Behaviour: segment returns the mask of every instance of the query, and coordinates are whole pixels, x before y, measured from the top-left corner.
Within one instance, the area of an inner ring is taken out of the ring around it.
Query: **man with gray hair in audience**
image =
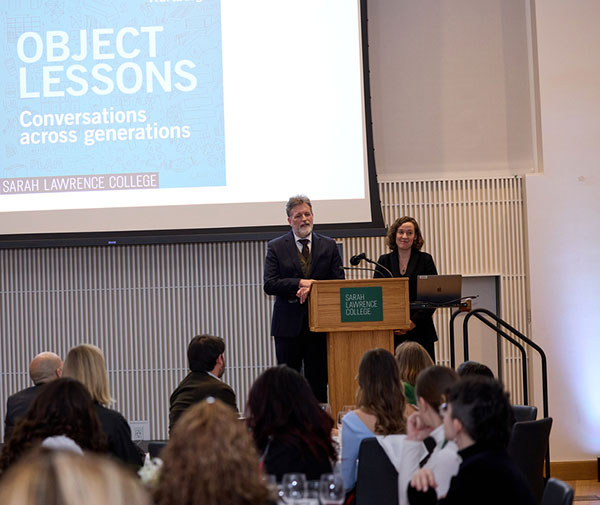
[[[42,352],[34,357],[29,366],[29,374],[34,385],[20,391],[10,396],[7,401],[7,405],[5,421],[4,442],[8,440],[14,426],[19,419],[24,416],[41,386],[46,383],[58,378],[61,376],[63,363],[61,359],[57,354],[50,352]]]

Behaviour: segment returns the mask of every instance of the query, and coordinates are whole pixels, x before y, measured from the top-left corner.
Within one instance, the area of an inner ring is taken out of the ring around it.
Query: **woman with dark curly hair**
[[[319,479],[321,474],[332,472],[332,461],[336,461],[336,453],[331,436],[333,421],[330,416],[321,409],[307,381],[296,371],[286,366],[279,366],[268,369],[256,379],[250,391],[247,406],[247,422],[252,431],[257,448],[262,455],[261,459],[265,473],[274,474],[279,481],[285,473],[304,473],[309,480]]]
[[[81,449],[99,452],[106,451],[106,439],[103,433],[90,396],[85,387],[79,382],[73,379],[65,378],[60,378],[45,384],[40,390],[27,413],[16,425],[7,443],[3,446],[0,456],[0,474],[31,448],[41,444],[51,437],[58,437],[62,436],[72,440]],[[68,445],[70,441],[58,439],[58,445]]]
[[[387,244],[392,252],[379,256],[378,263],[389,270],[396,277],[409,277],[409,302],[415,301],[417,293],[417,279],[419,275],[437,275],[437,270],[431,255],[421,251],[424,241],[419,225],[415,219],[409,216],[405,216],[397,219],[389,228],[386,239]],[[421,344],[427,351],[435,363],[434,342],[438,340],[432,317],[435,309],[411,309],[410,314],[410,328],[406,330],[394,330],[394,348],[404,341],[415,341]],[[374,277],[389,277],[389,273],[377,266]]]
[[[235,412],[219,400],[210,398],[190,408],[179,419],[171,434],[171,438],[161,453],[163,461],[158,484],[154,491],[155,505],[188,505],[192,504],[213,505],[263,505],[269,502],[269,491],[260,476],[258,456],[252,440],[243,423],[239,421]]]
[[[356,404],[358,408],[345,415],[342,420],[342,474],[347,491],[353,487],[356,481],[357,460],[360,444],[363,439],[378,435],[404,434],[406,430],[405,409],[406,402],[404,394],[403,384],[400,378],[398,365],[393,355],[385,349],[373,349],[364,354],[359,365],[358,376],[358,387]]]

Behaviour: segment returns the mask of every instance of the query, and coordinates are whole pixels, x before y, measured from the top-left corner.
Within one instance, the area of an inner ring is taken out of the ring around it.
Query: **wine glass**
[[[353,405],[345,405],[342,407],[342,411],[338,412],[337,415],[337,421],[338,429],[341,434],[342,422],[342,418],[349,412],[353,410],[354,410],[355,406]]]
[[[283,495],[286,503],[294,503],[294,501],[305,497],[307,486],[306,478],[305,474],[299,473],[288,473],[283,475],[282,483],[283,491]]]
[[[319,494],[321,505],[339,505],[343,504],[345,497],[345,493],[343,479],[340,474],[322,474],[320,481],[320,485]]]

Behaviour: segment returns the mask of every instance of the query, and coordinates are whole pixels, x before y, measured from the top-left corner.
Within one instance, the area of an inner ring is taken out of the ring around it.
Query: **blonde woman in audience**
[[[20,462],[10,469],[0,481],[0,504],[5,505],[80,505],[84,503],[88,505],[151,505],[150,498],[133,475],[125,471],[117,464],[106,458],[90,454],[82,455],[69,451],[59,451],[43,449],[37,449],[28,454]]]
[[[211,397],[206,400],[193,406],[184,413],[175,426],[170,440],[161,453],[163,461],[158,484],[154,490],[155,505],[264,505],[269,503],[269,492],[261,477],[257,453],[250,435],[243,422],[239,420],[233,410],[220,401]]]
[[[404,384],[404,390],[407,402],[411,405],[416,406],[416,399],[414,389],[417,377],[421,371],[434,365],[433,360],[423,346],[416,342],[412,341],[406,341],[399,345],[396,349],[395,357],[398,363],[400,371],[400,377]]]
[[[128,465],[139,467],[143,464],[144,454],[133,442],[131,436],[131,430],[127,421],[121,414],[114,410],[107,408],[113,401],[110,395],[104,357],[102,352],[98,347],[88,344],[82,344],[70,349],[64,362],[63,371],[63,377],[70,377],[76,379],[86,386],[95,404],[95,409],[108,442],[108,452]]]
[[[360,445],[363,439],[377,435],[404,434],[406,429],[405,414],[405,398],[397,364],[393,356],[389,351],[382,349],[373,349],[364,354],[359,365],[356,409],[345,415],[342,420],[342,451],[341,466],[345,489],[350,490],[354,487],[356,480],[357,459]]]

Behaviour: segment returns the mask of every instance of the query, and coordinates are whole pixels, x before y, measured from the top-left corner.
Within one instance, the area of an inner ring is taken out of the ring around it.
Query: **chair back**
[[[362,441],[359,449],[356,486],[356,505],[398,505],[398,473],[375,437],[367,438]]]
[[[150,441],[148,444],[148,451],[151,458],[158,457],[160,457],[160,453],[165,446],[166,446],[167,442],[167,441],[162,440],[164,441]]]
[[[540,503],[544,489],[544,479],[543,475],[544,461],[548,448],[550,431],[552,424],[552,418],[544,418],[539,420],[516,422],[513,426],[511,435],[507,450],[510,455],[525,477],[529,484],[536,500],[536,503]]]
[[[541,505],[571,505],[573,501],[574,495],[573,489],[566,483],[558,479],[550,478],[547,483],[542,497]]]
[[[514,413],[515,422],[528,421],[532,421],[536,420],[537,416],[537,406],[521,405],[512,405],[513,415]]]

